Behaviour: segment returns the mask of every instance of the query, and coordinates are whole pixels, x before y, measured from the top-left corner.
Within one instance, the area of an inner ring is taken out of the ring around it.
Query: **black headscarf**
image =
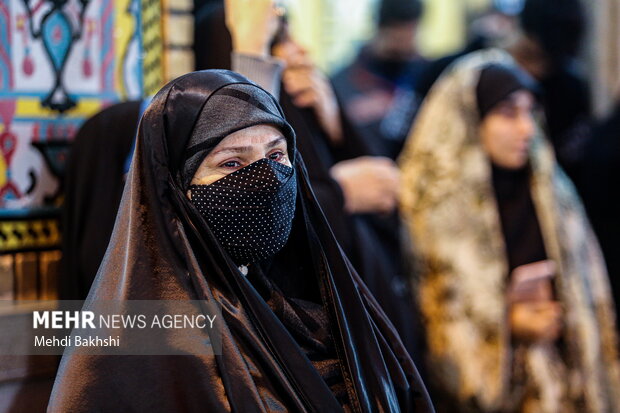
[[[215,300],[223,306],[222,356],[88,356],[71,349],[63,358],[50,403],[49,412],[136,411],[257,412],[261,411],[330,412],[342,411],[341,405],[294,338],[247,278],[242,275],[183,192],[179,171],[183,168],[184,154],[194,126],[204,105],[218,90],[231,85],[254,85],[242,76],[226,71],[204,71],[187,74],[171,82],[158,93],[141,120],[136,150],[111,241],[86,305],[96,300]],[[301,157],[297,154],[293,162],[297,178],[297,203],[292,236],[282,252],[288,255],[274,257],[272,266],[278,266],[279,259],[310,263],[303,274],[311,274],[327,317],[340,362],[350,404],[354,411],[432,411],[428,396],[413,364],[393,328],[340,250],[310,188]],[[283,276],[292,283],[300,275],[290,271]]]
[[[476,97],[478,110],[480,118],[484,118],[497,104],[506,99],[514,92],[520,90],[527,90],[534,94],[538,92],[535,82],[526,72],[516,67],[510,67],[505,65],[495,64],[490,64],[481,70],[476,90]]]
[[[196,121],[185,152],[181,174],[184,189],[186,189],[205,156],[227,136],[242,129],[261,124],[269,124],[276,127],[282,131],[286,137],[289,150],[289,156],[294,160],[295,135],[290,125],[284,118],[281,110],[273,99],[269,99],[267,93],[261,89],[251,85],[236,84],[224,87],[212,94],[203,107]]]

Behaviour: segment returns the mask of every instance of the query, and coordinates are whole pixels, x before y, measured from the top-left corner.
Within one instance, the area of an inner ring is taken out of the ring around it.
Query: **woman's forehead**
[[[531,108],[535,103],[535,98],[533,94],[529,90],[525,89],[518,89],[507,96],[506,98],[499,102],[496,106],[503,106],[505,105],[517,107]]]
[[[512,92],[509,96],[509,98],[515,101],[520,101],[525,102],[534,100],[534,96],[532,92],[526,89],[519,89]]]
[[[213,150],[214,153],[230,147],[263,145],[268,144],[276,140],[285,145],[286,145],[286,141],[282,132],[277,128],[271,125],[257,125],[234,132],[223,139]]]

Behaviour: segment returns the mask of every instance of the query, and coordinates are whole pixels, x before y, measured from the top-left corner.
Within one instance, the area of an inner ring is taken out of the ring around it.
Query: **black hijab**
[[[136,411],[162,411],[257,412],[261,411],[330,412],[342,411],[341,405],[288,330],[273,312],[252,283],[241,274],[182,190],[181,172],[188,141],[203,106],[221,88],[235,84],[254,85],[242,76],[227,71],[215,70],[190,73],[171,82],[158,93],[140,121],[136,150],[109,247],[85,306],[96,300],[215,300],[223,306],[222,356],[89,356],[72,349],[64,355],[49,406],[49,412]],[[351,408],[357,412],[386,411],[433,411],[426,391],[411,360],[390,323],[342,253],[313,195],[301,157],[297,153],[293,162],[297,178],[297,203],[292,235],[283,251],[311,265],[303,274],[311,274],[327,316],[339,358]],[[298,272],[287,273],[289,280],[299,277]]]
[[[476,89],[476,98],[478,111],[482,119],[501,102],[508,98],[514,92],[521,90],[526,90],[535,95],[539,92],[534,80],[525,72],[519,68],[498,64],[490,64],[480,71],[480,77]]]

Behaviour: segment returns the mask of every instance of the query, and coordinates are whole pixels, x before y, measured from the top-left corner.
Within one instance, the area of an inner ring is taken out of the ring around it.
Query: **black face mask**
[[[191,201],[202,215],[215,235],[236,264],[246,264],[271,257],[279,251],[286,243],[290,234],[295,210],[296,192],[296,179],[294,169],[280,163],[264,158],[232,173],[208,185],[190,185]]]

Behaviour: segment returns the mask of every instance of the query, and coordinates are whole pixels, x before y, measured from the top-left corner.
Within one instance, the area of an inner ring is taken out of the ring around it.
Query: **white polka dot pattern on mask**
[[[190,185],[191,201],[202,215],[217,238],[237,264],[246,264],[270,257],[279,251],[286,243],[290,234],[295,211],[296,189],[296,179],[294,169],[280,163],[264,158],[232,173],[208,185]]]

